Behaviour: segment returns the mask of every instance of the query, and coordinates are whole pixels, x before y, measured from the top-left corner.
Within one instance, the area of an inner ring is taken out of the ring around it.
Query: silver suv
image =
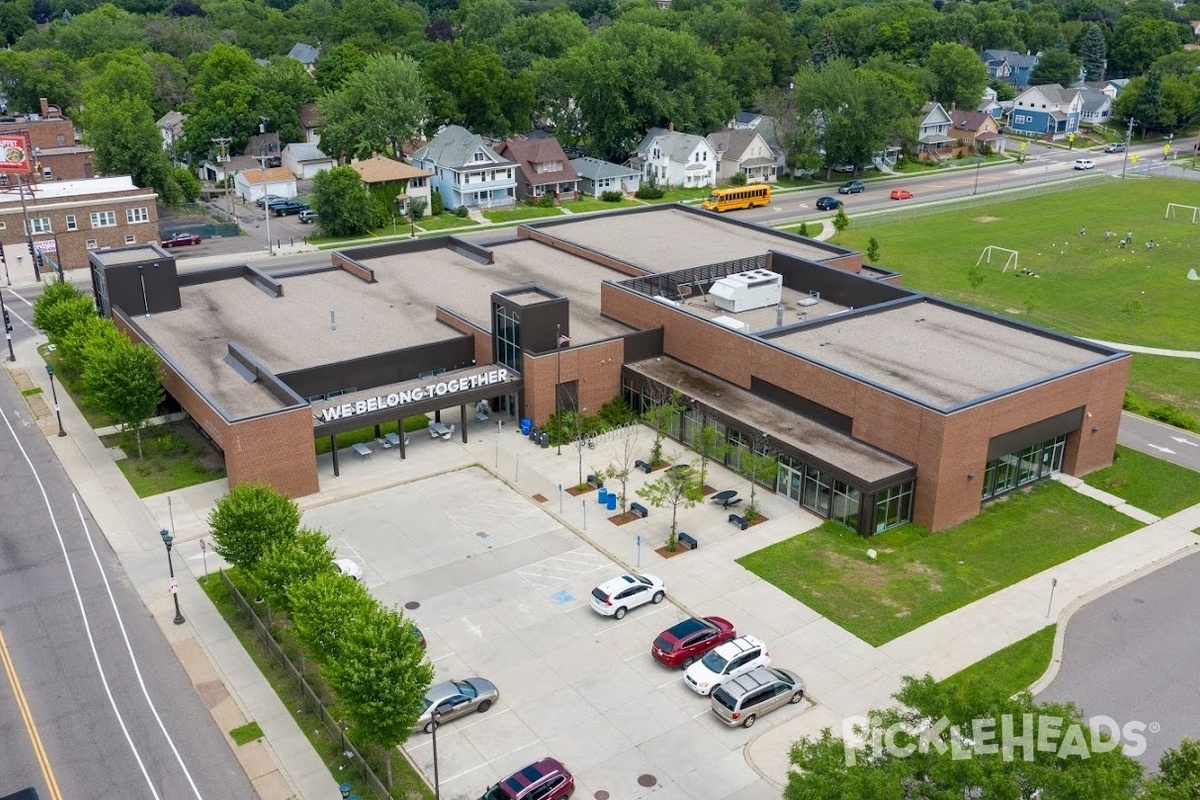
[[[724,683],[711,694],[711,709],[721,721],[730,726],[751,727],[758,717],[784,705],[799,703],[804,697],[805,684],[800,675],[785,669],[760,667]]]

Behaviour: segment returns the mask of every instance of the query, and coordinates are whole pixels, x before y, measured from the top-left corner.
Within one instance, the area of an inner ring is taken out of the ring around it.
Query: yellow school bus
[[[707,210],[721,212],[729,210],[744,209],[767,205],[771,199],[771,186],[765,183],[748,186],[714,189],[702,205]]]

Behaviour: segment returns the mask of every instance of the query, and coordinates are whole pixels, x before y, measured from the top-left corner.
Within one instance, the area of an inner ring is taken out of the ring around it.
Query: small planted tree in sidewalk
[[[700,462],[698,480],[702,492],[706,484],[707,472],[707,466],[710,459],[723,462],[731,447],[726,438],[716,427],[706,426],[701,429],[693,446],[700,455]]]
[[[147,345],[134,343],[124,336],[111,340],[109,346],[102,348],[92,346],[85,349],[84,384],[102,408],[135,434],[139,459],[143,458],[141,431],[165,397],[159,376],[159,362],[156,353]]]
[[[233,565],[243,569],[253,578],[257,563],[270,543],[285,539],[294,539],[299,528],[300,511],[295,501],[270,487],[252,483],[243,483],[236,486],[219,499],[208,518],[208,522],[217,553]]]
[[[658,403],[647,410],[644,415],[645,421],[655,430],[655,438],[651,449],[650,460],[651,467],[655,467],[662,463],[663,441],[668,432],[677,421],[683,409],[682,396],[678,390],[673,390],[662,398],[662,402]]]
[[[670,508],[672,513],[670,530],[667,542],[667,549],[671,552],[677,551],[677,515],[680,508],[690,509],[703,500],[702,486],[698,483],[696,470],[689,464],[680,468],[673,468],[664,472],[661,477],[646,484],[637,490],[637,494],[656,508]]]
[[[779,468],[777,456],[768,450],[749,450],[743,454],[741,460],[741,467],[750,481],[750,501],[746,509],[745,517],[751,523],[761,515],[756,500],[756,490],[760,483],[771,481],[777,476]]]
[[[640,445],[641,425],[632,422],[619,429],[617,442],[618,446],[616,458],[604,471],[605,477],[620,483],[619,503],[622,515],[627,511],[627,485],[635,463]]]

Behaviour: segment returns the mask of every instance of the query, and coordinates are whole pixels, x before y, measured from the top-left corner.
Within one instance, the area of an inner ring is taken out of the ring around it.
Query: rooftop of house
[[[330,157],[320,150],[319,146],[311,143],[293,142],[284,146],[284,151],[297,161],[325,161],[330,160]]]
[[[703,137],[696,135],[660,128],[650,128],[637,148],[637,152],[644,156],[655,144],[660,149],[664,156],[673,161],[684,162],[688,161],[698,145],[706,141]]]
[[[297,112],[300,123],[303,128],[308,129],[318,128],[322,122],[317,103],[311,102],[303,104],[298,107]]]
[[[709,134],[706,138],[715,151],[724,157],[736,160],[740,159],[755,140],[762,138],[757,130],[746,128],[744,129],[723,129]],[[762,141],[769,147],[765,139]]]
[[[289,57],[303,64],[311,64],[317,61],[320,53],[319,49],[311,45],[303,43],[296,43],[291,49],[288,54]]]
[[[514,163],[498,155],[480,136],[458,125],[451,125],[446,127],[431,140],[412,154],[413,160],[431,161],[441,167],[453,169],[465,167],[492,167],[496,165],[510,165]],[[481,148],[492,161],[486,163],[473,161],[473,157]]]
[[[526,181],[533,185],[575,180],[579,177],[557,140],[550,136],[528,139],[515,139],[504,142],[497,150],[499,154],[517,162],[523,173]],[[559,164],[559,169],[542,171],[538,167],[547,164]]]
[[[260,169],[247,169],[237,174],[247,185],[259,185],[265,183],[272,183],[294,181],[296,177],[285,167],[275,167],[264,170]]]
[[[380,155],[367,159],[353,162],[349,165],[358,172],[361,180],[368,184],[407,180],[420,177],[430,177],[432,173],[403,162]]]
[[[967,111],[957,109],[949,111],[949,114],[953,128],[957,130],[976,131],[989,119],[993,119],[990,114],[983,111]]]
[[[640,176],[640,170],[591,157],[583,157],[570,160],[578,176],[594,181],[609,178],[621,178],[631,176]]]

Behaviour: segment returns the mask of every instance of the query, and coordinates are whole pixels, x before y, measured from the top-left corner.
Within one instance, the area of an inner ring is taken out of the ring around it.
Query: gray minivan
[[[712,710],[726,725],[750,728],[758,717],[783,705],[798,703],[803,699],[805,687],[803,679],[795,673],[785,669],[769,667],[760,667],[726,682],[712,692],[710,703]]]

